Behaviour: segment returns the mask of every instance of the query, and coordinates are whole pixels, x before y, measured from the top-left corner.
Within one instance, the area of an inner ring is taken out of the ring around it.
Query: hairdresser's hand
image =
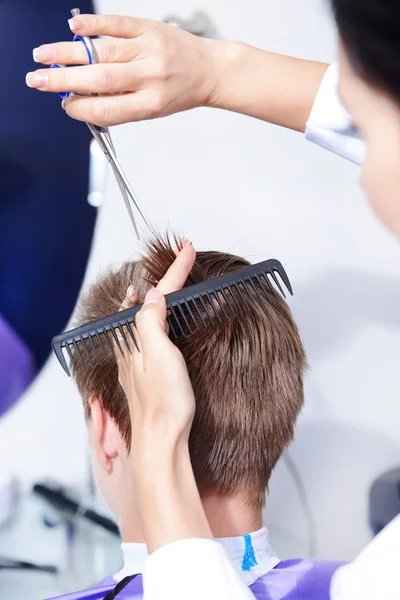
[[[118,351],[119,380],[128,400],[130,411],[132,434],[132,468],[136,501],[140,516],[145,540],[150,553],[168,543],[185,538],[201,537],[212,538],[211,532],[198,491],[191,464],[188,447],[188,440],[195,409],[195,399],[185,362],[181,354],[168,338],[167,330],[165,294],[182,288],[194,263],[195,252],[191,244],[187,243],[179,252],[175,261],[156,288],[149,291],[144,305],[137,315],[135,335],[139,349],[133,348],[131,354],[125,351],[123,358]],[[136,292],[130,288],[128,296],[120,309],[126,308],[137,301]]]
[[[42,91],[60,92],[71,91],[89,96],[72,96],[62,104],[69,115],[76,119],[106,126],[153,118],[211,103],[218,81],[221,58],[224,52],[224,42],[199,38],[173,26],[138,18],[106,15],[80,15],[69,21],[73,33],[83,36],[113,36],[94,40],[100,64],[66,69],[39,70],[27,75],[27,84]],[[62,42],[42,46],[34,50],[34,61],[49,65],[55,63],[70,65],[88,65],[87,53],[82,43],[72,42]],[[107,94],[101,97],[90,97],[90,93]]]
[[[195,252],[191,244],[187,243],[179,252],[175,261],[156,288],[151,289],[147,295],[144,305],[136,317],[136,328],[134,332],[139,351],[132,344],[131,353],[125,350],[123,356],[117,352],[120,383],[128,399],[133,429],[132,436],[133,444],[143,442],[143,436],[150,436],[155,442],[156,436],[161,436],[163,443],[175,444],[181,441],[187,443],[195,408],[194,395],[184,359],[177,347],[171,342],[167,334],[166,305],[164,295],[182,288],[195,261]],[[136,292],[131,287],[121,310],[136,302]]]

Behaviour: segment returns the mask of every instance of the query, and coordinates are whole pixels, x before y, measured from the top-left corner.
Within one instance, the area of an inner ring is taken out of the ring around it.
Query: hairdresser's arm
[[[242,43],[198,38],[178,28],[144,19],[105,15],[81,15],[70,20],[71,31],[82,36],[102,35],[111,37],[94,41],[101,64],[70,69],[39,70],[26,76],[28,85],[43,91],[74,91],[81,94],[100,93],[109,95],[100,97],[71,97],[64,104],[68,114],[73,118],[102,125],[111,125],[158,117],[200,106],[213,106],[241,113],[303,132],[322,78],[327,68],[326,64],[283,56],[261,50]],[[72,64],[87,64],[86,51],[81,43],[56,43],[42,46],[34,51],[35,61],[48,65],[53,63]]]
[[[118,355],[119,379],[129,402],[132,432],[132,473],[136,499],[146,543],[150,554],[144,572],[144,600],[172,599],[177,600],[249,600],[254,597],[237,575],[222,547],[214,540],[201,501],[192,470],[188,448],[188,440],[195,408],[194,396],[185,363],[181,354],[169,339],[166,330],[166,306],[164,294],[180,288],[184,285],[195,258],[193,247],[189,244],[180,251],[175,262],[155,289],[148,294],[145,304],[137,316],[135,334],[139,352],[132,347],[132,354]],[[131,288],[122,309],[135,302],[135,292]]]

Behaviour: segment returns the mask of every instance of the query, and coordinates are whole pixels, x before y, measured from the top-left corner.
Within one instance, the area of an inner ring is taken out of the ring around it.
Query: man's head
[[[241,496],[249,506],[261,509],[271,473],[282,453],[293,437],[294,426],[303,403],[303,373],[305,365],[305,352],[288,306],[280,296],[271,294],[268,302],[261,305],[254,294],[256,304],[249,313],[245,308],[241,314],[214,326],[199,330],[177,343],[186,361],[196,400],[196,413],[190,437],[190,455],[195,476],[202,498],[224,498]],[[95,471],[101,487],[112,509],[120,519],[131,490],[127,490],[129,464],[127,460],[131,439],[130,419],[127,401],[118,381],[117,365],[110,352],[109,363],[73,373],[84,402],[94,454]],[[147,255],[142,261],[125,263],[119,270],[110,271],[95,283],[81,299],[78,314],[78,326],[118,311],[130,284],[135,287],[141,303],[152,282],[158,282],[173,262],[175,254],[168,240],[154,239],[149,246]],[[220,252],[199,252],[186,286],[249,265],[244,259]]]

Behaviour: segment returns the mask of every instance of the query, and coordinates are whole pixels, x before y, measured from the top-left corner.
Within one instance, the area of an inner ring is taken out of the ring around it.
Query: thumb
[[[142,308],[138,313],[136,317],[136,324],[140,339],[141,346],[144,353],[149,355],[158,350],[158,346],[164,338],[169,341],[166,331],[167,321],[166,323],[167,314],[167,310],[165,297],[159,288],[152,288],[147,294]]]

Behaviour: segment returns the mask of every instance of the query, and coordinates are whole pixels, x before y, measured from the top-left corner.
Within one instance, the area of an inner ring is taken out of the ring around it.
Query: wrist
[[[136,455],[136,460],[139,464],[135,473],[135,494],[145,540],[150,553],[168,543],[185,538],[198,537],[212,537],[211,532],[198,491],[192,468],[187,442],[181,441],[173,446],[155,443],[150,448],[146,442],[143,455]]]
[[[237,75],[238,68],[246,52],[246,44],[234,41],[227,41],[208,39],[204,41],[208,47],[209,64],[206,75],[208,79],[208,84],[206,87],[208,91],[203,105],[209,107],[220,108],[230,110],[230,105],[229,99],[231,92],[231,81],[234,81]]]

